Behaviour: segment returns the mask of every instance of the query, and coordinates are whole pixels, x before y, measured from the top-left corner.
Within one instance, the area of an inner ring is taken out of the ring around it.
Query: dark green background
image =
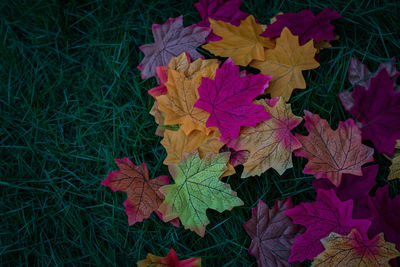
[[[166,154],[154,132],[157,125],[148,113],[154,101],[146,92],[156,84],[154,79],[142,81],[136,67],[143,57],[137,46],[152,42],[151,27],[152,23],[164,23],[167,18],[184,14],[185,26],[197,22],[200,18],[191,1],[57,1],[53,0],[19,1],[3,0],[0,4],[0,107],[1,112],[0,137],[0,195],[0,265],[109,265],[134,266],[137,260],[145,258],[148,252],[164,256],[172,246],[181,258],[200,256],[205,266],[247,266],[255,264],[255,259],[246,252],[250,241],[241,224],[251,217],[251,209],[261,198],[270,205],[277,199],[293,195],[295,202],[312,201],[316,196],[310,184],[313,177],[302,174],[306,159],[294,158],[295,167],[280,176],[272,169],[261,176],[242,180],[233,175],[228,181],[246,205],[220,214],[211,210],[207,212],[211,221],[203,238],[198,237],[195,233],[163,223],[154,215],[143,222],[129,227],[122,203],[126,197],[124,193],[115,193],[100,184],[109,171],[117,169],[113,159],[128,156],[137,164],[144,161],[148,164],[151,177],[169,173],[166,167],[161,164]],[[342,107],[336,93],[352,88],[346,77],[350,57],[354,56],[364,61],[372,70],[376,70],[378,63],[399,55],[400,6],[394,1],[311,1],[299,0],[252,1],[244,0],[241,9],[254,15],[259,21],[266,23],[278,12],[296,12],[306,8],[316,13],[328,6],[339,11],[344,18],[334,21],[340,40],[333,43],[334,47],[321,53],[321,67],[304,73],[307,83],[307,90],[297,90],[291,100],[294,113],[302,116],[305,109],[318,113],[335,127],[349,116]],[[374,157],[380,165],[378,184],[384,185],[390,162],[379,154]],[[400,192],[400,183],[394,180],[391,185],[393,195]],[[302,124],[295,132],[306,133]]]

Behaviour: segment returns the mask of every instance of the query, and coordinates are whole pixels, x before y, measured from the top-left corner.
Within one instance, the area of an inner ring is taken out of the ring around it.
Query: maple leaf
[[[200,0],[199,2],[194,4],[196,8],[199,12],[202,20],[197,25],[197,26],[209,28],[210,24],[209,19],[210,18],[221,21],[228,22],[233,25],[239,26],[242,19],[243,20],[250,14],[240,11],[239,7],[240,7],[242,0]],[[206,41],[216,41],[222,38],[211,32],[208,36]]]
[[[396,196],[394,199],[390,199],[389,192],[389,185],[384,186],[377,189],[375,197],[369,197],[368,202],[369,208],[371,212],[369,219],[372,223],[368,231],[369,238],[383,232],[386,240],[395,244],[397,249],[400,250],[400,195]]]
[[[228,59],[216,72],[215,79],[206,78],[202,78],[202,82],[198,90],[200,97],[193,106],[204,110],[210,114],[206,123],[206,127],[216,126],[220,131],[222,137],[236,138],[238,137],[241,126],[256,126],[257,123],[270,118],[270,115],[265,111],[263,106],[257,105],[252,102],[254,98],[263,93],[271,77],[260,74],[248,74],[242,77],[239,76],[239,67],[235,66],[232,60]]]
[[[352,85],[358,85],[368,89],[370,85],[371,78],[376,77],[379,72],[383,69],[385,69],[389,75],[391,80],[395,83],[400,73],[397,71],[395,63],[397,58],[393,57],[392,56],[391,61],[382,63],[380,63],[377,71],[372,75],[370,71],[368,70],[367,66],[363,64],[358,60],[352,57],[351,56],[348,72],[348,79]]]
[[[286,210],[293,208],[292,198],[288,198],[281,201],[276,201],[274,206],[270,209],[268,207],[261,199],[256,207],[252,209],[252,218],[243,224],[246,231],[250,236],[252,240],[249,250],[249,253],[257,258],[257,262],[258,266],[301,266],[301,263],[293,264],[288,263],[288,258],[290,254],[290,247],[293,243],[295,237],[303,232],[304,228],[299,225],[294,225],[289,217],[285,213]]]
[[[128,216],[128,222],[130,226],[137,222],[141,222],[144,219],[149,218],[152,212],[158,209],[164,198],[163,194],[159,191],[160,187],[169,183],[168,176],[164,175],[153,179],[149,179],[148,168],[144,162],[138,166],[134,165],[128,158],[124,158],[120,159],[115,159],[116,164],[120,167],[120,170],[110,172],[107,177],[100,184],[111,188],[114,192],[119,191],[127,192],[127,199],[123,204],[125,207],[125,212]]]
[[[205,42],[205,39],[211,30],[193,25],[183,28],[183,23],[182,16],[175,18],[170,18],[163,24],[152,24],[152,30],[154,38],[154,43],[142,45],[140,49],[145,55],[138,68],[141,72],[142,79],[152,77],[156,75],[156,66],[163,66],[167,65],[172,57],[177,56],[183,52],[187,52],[193,60],[201,57],[201,54],[196,51],[196,48]]]
[[[336,11],[332,10],[328,7],[320,12],[316,17],[310,10],[303,10],[298,13],[286,13],[276,16],[277,21],[267,26],[266,30],[260,35],[270,38],[274,38],[280,36],[283,29],[287,27],[294,35],[299,36],[301,46],[311,39],[312,39],[316,42],[327,40],[325,41],[333,40],[335,36],[334,31],[334,26],[330,24],[330,21],[336,19],[341,18],[340,14]]]
[[[314,260],[311,266],[335,266],[358,267],[374,267],[389,266],[389,260],[398,256],[400,256],[400,252],[396,250],[394,244],[385,241],[383,233],[381,233],[370,240],[365,240],[361,234],[359,233],[357,229],[353,229],[347,236],[344,236],[336,233],[332,233],[327,237],[321,240],[325,248],[325,251],[318,255]]]
[[[392,159],[392,165],[390,167],[390,172],[388,177],[388,181],[389,180],[400,178],[400,154]]]
[[[193,130],[197,129],[206,131],[207,133],[211,132],[205,130],[206,121],[209,116],[208,112],[193,106],[199,97],[198,92],[198,87],[200,86],[202,77],[205,77],[213,79],[218,66],[217,62],[197,72],[191,79],[187,78],[185,74],[171,69],[168,72],[168,82],[165,84],[168,89],[168,93],[157,97],[157,101],[159,105],[160,110],[165,113],[164,122],[167,125],[182,124],[186,134],[188,134]]]
[[[294,89],[306,89],[306,84],[302,72],[302,71],[316,68],[320,65],[314,58],[317,50],[314,46],[313,41],[310,41],[303,46],[299,46],[298,37],[293,35],[286,27],[282,32],[281,36],[276,41],[276,47],[273,49],[265,49],[265,60],[255,60],[249,65],[260,70],[264,74],[272,75],[270,86],[265,92],[271,94],[272,97],[281,96],[287,101],[290,97]]]
[[[205,211],[210,208],[221,212],[232,209],[233,207],[243,205],[243,202],[236,196],[236,192],[231,190],[229,185],[220,181],[219,177],[225,172],[227,163],[229,159],[229,153],[207,154],[200,160],[198,152],[190,155],[178,164],[169,166],[171,175],[172,175],[176,184],[173,184],[161,187],[160,191],[165,195],[165,201],[159,206],[159,211],[164,215],[164,219],[168,221],[179,217],[185,228],[196,232],[199,236],[203,237],[205,232],[205,227],[209,222]]]
[[[373,149],[362,144],[360,132],[352,119],[349,119],[344,122],[339,122],[339,126],[335,131],[331,129],[327,121],[321,118],[317,115],[305,110],[305,126],[309,132],[308,136],[295,135],[302,145],[300,149],[294,151],[295,156],[307,158],[308,162],[303,171],[304,174],[310,174],[315,176],[315,178],[328,178],[336,187],[340,184],[343,174],[350,174],[360,176],[363,174],[361,168],[363,164],[373,161]]]
[[[395,57],[392,58],[390,62],[380,63],[377,71],[372,75],[370,71],[368,70],[367,66],[363,64],[358,60],[352,57],[351,56],[348,72],[348,79],[352,85],[358,85],[363,87],[368,90],[370,84],[371,78],[376,77],[379,72],[383,69],[387,71],[397,91],[399,91],[400,89],[396,84],[396,81],[400,73],[397,70],[395,66]],[[354,100],[352,96],[351,92],[345,91],[338,94],[344,108],[349,111],[354,106]]]
[[[244,164],[247,160],[250,154],[250,152],[246,150],[240,150],[236,151],[236,150],[225,145],[220,150],[220,152],[230,152],[230,157],[229,162],[233,167]]]
[[[167,94],[167,89],[165,85],[168,79],[168,70],[172,69],[185,74],[185,77],[191,79],[198,72],[205,68],[219,63],[217,59],[209,59],[205,60],[201,58],[199,58],[192,62],[188,53],[183,52],[179,56],[171,58],[167,66],[157,66],[156,69],[157,76],[160,82],[160,85],[149,90],[148,93],[155,98],[160,95]]]
[[[189,55],[187,53],[183,53],[176,57],[172,57],[168,65],[169,66],[160,66],[156,67],[157,74],[162,84],[149,90],[148,93],[154,97],[155,101],[150,113],[152,115],[155,117],[155,121],[159,124],[156,131],[156,135],[163,136],[164,129],[173,129],[176,127],[171,127],[171,125],[164,125],[164,121],[165,115],[158,107],[157,97],[161,95],[167,95],[167,88],[165,85],[168,79],[168,70],[171,69],[184,74],[186,79],[191,79],[197,74],[203,70],[207,72],[207,68],[215,69],[219,64],[217,59],[212,59],[204,60],[200,58],[195,60],[196,61],[191,62]],[[185,124],[184,129],[190,132],[192,126],[196,128],[202,127],[191,122]]]
[[[222,141],[236,150],[248,150],[250,154],[246,162],[243,163],[244,169],[242,174],[242,178],[261,174],[270,168],[274,168],[280,175],[287,169],[293,167],[292,162],[292,153],[295,149],[299,149],[301,145],[297,139],[289,132],[298,125],[303,120],[292,113],[290,104],[286,104],[283,98],[274,98],[270,100],[258,100],[253,103],[259,104],[264,106],[266,112],[270,114],[272,118],[259,123],[256,127],[243,127],[237,139],[223,139]]]
[[[172,248],[171,248],[166,257],[162,257],[154,255],[150,253],[149,252],[146,258],[137,262],[138,267],[151,267],[159,266],[166,267],[200,267],[201,265],[201,258],[195,257],[197,258],[191,258],[184,260],[180,261],[174,249]]]
[[[221,21],[216,21],[210,18],[210,26],[214,33],[222,38],[222,40],[213,42],[212,41],[202,46],[205,49],[217,56],[232,58],[236,65],[247,66],[253,59],[264,60],[264,48],[273,48],[275,44],[271,39],[259,36],[262,31],[262,26],[256,22],[253,16],[248,16],[245,20],[241,21],[240,25],[237,27],[229,23]]]
[[[375,179],[377,175],[379,167],[378,165],[370,165],[372,166],[363,167],[362,170],[363,176],[356,176],[349,174],[344,174],[341,182],[338,188],[327,179],[320,179],[312,181],[315,192],[319,189],[329,190],[333,189],[339,198],[343,201],[352,199],[354,201],[353,218],[368,218],[370,213],[369,209],[368,204],[369,193],[376,184]]]
[[[190,153],[198,149],[199,149],[200,157],[207,152],[211,152],[217,154],[224,143],[220,142],[218,139],[220,135],[218,131],[214,131],[213,134],[207,135],[201,131],[195,130],[186,135],[183,129],[181,127],[178,131],[174,131],[166,130],[164,134],[164,138],[161,142],[167,152],[167,156],[163,163],[167,165],[179,163],[185,153]]]
[[[396,142],[400,137],[400,125],[399,121],[400,115],[400,92],[393,91],[393,82],[385,69],[382,69],[376,76],[371,79],[369,88],[366,91],[364,87],[355,85],[352,97],[354,104],[348,112],[357,120],[357,124],[361,130],[363,140],[371,140],[379,153],[384,153],[391,157],[393,155]]]
[[[154,87],[147,92],[150,94],[155,100],[157,96],[163,95],[167,93],[167,89],[165,86],[166,81],[167,83],[168,75],[168,66],[157,66],[156,68],[156,72],[158,80],[160,85]]]
[[[289,258],[289,262],[299,261],[301,262],[307,259],[311,260],[324,250],[321,239],[328,236],[332,231],[344,235],[348,235],[353,228],[358,229],[366,238],[366,233],[371,223],[368,219],[352,219],[353,204],[353,200],[344,201],[340,201],[333,190],[326,190],[319,189],[317,192],[317,198],[315,202],[311,203],[301,203],[292,209],[286,210],[286,214],[293,220],[293,223],[302,225],[306,227],[306,231],[295,238],[294,244],[291,248],[292,252]]]

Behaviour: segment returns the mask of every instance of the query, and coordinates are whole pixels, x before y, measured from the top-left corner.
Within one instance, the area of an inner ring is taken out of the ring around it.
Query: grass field
[[[146,91],[157,84],[153,78],[142,82],[137,66],[143,56],[137,46],[152,42],[151,27],[152,23],[164,23],[167,18],[184,14],[184,24],[189,25],[201,20],[191,1],[134,1],[1,0],[0,5],[0,152],[1,156],[0,169],[0,262],[0,266],[35,265],[61,265],[134,266],[137,260],[145,258],[148,252],[164,256],[172,246],[181,258],[201,256],[204,266],[251,266],[256,264],[254,258],[247,253],[250,240],[241,225],[251,217],[251,210],[261,198],[270,205],[277,199],[293,195],[295,202],[311,201],[316,197],[311,185],[313,177],[302,174],[306,159],[294,158],[294,168],[280,176],[272,169],[261,176],[244,179],[233,176],[227,180],[245,204],[228,212],[207,211],[210,221],[203,239],[193,232],[162,223],[154,214],[142,223],[129,227],[122,203],[127,196],[123,193],[115,193],[100,184],[109,171],[117,169],[113,159],[128,156],[136,164],[145,161],[149,167],[151,177],[169,173],[162,162],[166,154],[155,133],[156,124],[149,113],[153,100]],[[295,115],[303,115],[303,109],[318,113],[335,127],[350,115],[342,108],[337,93],[343,90],[352,90],[347,78],[347,69],[350,57],[354,56],[366,63],[372,70],[376,70],[379,62],[387,61],[393,56],[400,57],[400,5],[395,1],[307,0],[268,1],[244,0],[241,9],[254,15],[259,21],[266,23],[278,12],[296,12],[306,8],[316,13],[328,6],[339,11],[343,18],[333,22],[341,38],[321,54],[321,67],[305,73],[307,90],[297,90],[291,101]],[[384,185],[390,162],[378,154],[375,158],[380,165],[378,184]],[[396,181],[390,183],[393,195],[400,193],[400,183]],[[303,123],[295,132],[306,133]]]

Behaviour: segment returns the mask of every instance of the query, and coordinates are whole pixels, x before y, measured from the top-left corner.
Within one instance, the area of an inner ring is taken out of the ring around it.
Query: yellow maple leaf
[[[310,70],[318,67],[319,63],[314,58],[316,52],[316,48],[314,48],[313,40],[311,40],[301,47],[298,41],[298,36],[292,35],[289,29],[285,27],[282,32],[280,37],[276,41],[276,47],[273,49],[265,49],[265,61],[255,60],[249,65],[256,68],[264,74],[273,75],[268,88],[266,89],[266,93],[270,93],[272,97],[281,96],[287,101],[290,97],[294,89],[306,89],[306,84],[301,70]]]
[[[167,156],[163,163],[167,165],[179,163],[185,153],[190,153],[197,149],[199,150],[200,158],[203,153],[210,152],[217,154],[221,148],[224,144],[218,140],[220,135],[219,131],[214,131],[213,134],[207,135],[203,131],[194,130],[187,135],[184,132],[182,128],[177,131],[165,130],[163,139],[161,143],[167,151]]]
[[[313,267],[322,266],[335,266],[358,267],[375,267],[390,266],[389,260],[400,256],[400,252],[396,249],[395,244],[385,241],[383,233],[378,234],[370,240],[365,240],[357,229],[353,229],[347,236],[343,236],[334,232],[333,232],[327,237],[320,240],[325,248],[325,250],[316,257],[311,266]]]
[[[264,48],[274,48],[274,41],[268,38],[260,36],[265,28],[261,25],[257,24],[253,16],[248,16],[244,21],[243,19],[238,27],[237,27],[227,22],[212,20],[214,19],[209,18],[210,22],[210,27],[216,35],[222,37],[222,40],[216,41],[212,41],[202,47],[217,56],[226,57],[231,57],[237,66],[238,65],[247,66],[253,59],[264,61]]]
[[[388,180],[392,180],[395,179],[400,178],[400,154],[392,159],[392,165],[390,167],[390,172],[388,178]]]
[[[201,109],[196,108],[193,106],[199,97],[197,89],[201,84],[201,79],[204,77],[214,79],[218,63],[208,66],[195,73],[191,79],[187,78],[185,74],[171,69],[168,70],[168,80],[165,84],[168,90],[167,94],[159,96],[156,99],[158,103],[159,109],[161,111],[165,114],[164,119],[164,125],[170,125],[181,124],[186,134],[187,134],[194,130],[202,130],[209,134],[211,130],[205,128],[205,123],[209,116],[209,113]]]
[[[217,59],[208,59],[206,60],[199,58],[192,62],[190,62],[190,59],[188,54],[184,52],[183,53],[176,57],[171,58],[171,59],[168,65],[168,69],[172,69],[177,71],[181,73],[184,73],[186,78],[192,79],[195,74],[204,69],[208,67],[212,67],[219,64]]]
[[[265,109],[273,118],[263,121],[255,127],[243,127],[238,138],[229,142],[228,145],[236,150],[246,150],[250,152],[248,159],[243,165],[244,169],[242,174],[242,178],[261,174],[270,168],[274,168],[280,175],[287,169],[293,167],[292,160],[292,152],[301,147],[299,141],[289,132],[302,121],[301,117],[296,116],[292,113],[290,104],[286,104],[282,97],[278,100],[276,98],[269,100],[259,100],[254,103],[263,105]]]
[[[225,144],[218,140],[221,135],[218,129],[214,127],[211,128],[212,132],[207,136],[203,131],[195,130],[191,131],[189,134],[185,134],[184,130],[181,128],[177,131],[168,130],[166,129],[164,133],[164,137],[161,143],[167,151],[167,156],[163,163],[166,165],[168,165],[180,163],[186,153],[191,153],[198,150],[200,158],[210,153],[217,154],[219,153],[219,149]],[[231,175],[235,173],[235,171],[232,165],[228,164],[227,169],[222,176],[223,177]]]

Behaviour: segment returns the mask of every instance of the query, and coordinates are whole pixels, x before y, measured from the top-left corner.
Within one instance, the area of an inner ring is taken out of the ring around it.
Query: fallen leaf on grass
[[[229,153],[207,154],[200,160],[199,153],[190,154],[179,163],[175,165],[169,165],[170,172],[176,183],[164,186],[159,190],[166,196],[164,202],[160,205],[159,210],[163,215],[165,220],[168,221],[179,217],[185,228],[196,232],[199,236],[203,237],[205,233],[205,228],[209,221],[206,214],[206,209],[213,209],[219,212],[232,209],[234,207],[243,205],[243,202],[236,196],[236,192],[231,190],[229,185],[224,183],[219,180],[222,174],[226,171],[229,158]]]
[[[357,229],[353,229],[347,236],[344,236],[333,232],[327,237],[321,240],[325,248],[325,251],[318,255],[314,260],[311,266],[313,267],[322,266],[335,266],[358,267],[375,267],[390,266],[389,261],[391,259],[400,256],[400,252],[396,250],[394,244],[385,241],[383,232],[381,233],[370,240],[366,239],[359,233]]]
[[[301,266],[301,263],[292,264],[287,261],[290,254],[290,247],[294,242],[294,238],[305,230],[302,226],[293,224],[290,218],[285,213],[286,210],[293,208],[293,203],[291,198],[286,199],[278,201],[276,201],[274,206],[270,209],[261,199],[256,207],[252,209],[252,218],[243,224],[246,231],[250,236],[252,240],[248,253],[256,257],[258,266],[268,267],[271,266]]]
[[[366,90],[363,86],[355,85],[354,90],[351,94],[353,104],[349,110],[349,112],[356,121],[361,131],[363,140],[371,140],[379,153],[384,153],[392,158],[396,142],[400,137],[400,125],[399,121],[400,115],[400,92],[394,91],[393,86],[393,82],[385,69],[382,69],[377,75],[370,80],[370,87]]]
[[[244,168],[241,178],[244,178],[255,175],[260,175],[270,168],[274,168],[281,176],[287,169],[293,167],[292,160],[292,152],[301,147],[300,142],[289,132],[298,125],[303,120],[292,113],[290,104],[286,104],[283,98],[272,98],[274,99],[258,100],[253,103],[263,105],[267,113],[271,115],[271,119],[260,122],[254,127],[243,127],[237,139],[231,139],[227,138],[222,140],[230,147],[236,150],[246,150],[250,152],[249,156],[243,164]]]
[[[247,66],[253,59],[264,61],[264,48],[273,48],[276,44],[268,38],[262,37],[260,35],[262,31],[262,26],[256,22],[253,16],[249,16],[244,20],[242,21],[238,27],[226,22],[210,19],[210,26],[214,33],[222,38],[222,40],[213,42],[212,41],[202,46],[205,49],[217,56],[226,57],[230,57],[236,65]]]
[[[338,186],[341,182],[343,174],[350,174],[360,176],[363,174],[361,168],[363,164],[373,161],[373,149],[361,143],[361,135],[359,130],[352,119],[349,119],[344,122],[339,122],[339,126],[336,130],[332,130],[326,120],[322,119],[317,115],[305,110],[305,126],[309,132],[309,136],[303,136],[296,134],[296,137],[303,146],[294,152],[296,156],[307,158],[308,162],[303,170],[303,173],[314,175],[316,179],[323,178],[328,178],[334,185]]]
[[[120,167],[120,170],[110,172],[107,177],[100,184],[111,188],[114,192],[119,191],[127,192],[127,199],[123,204],[125,207],[125,212],[128,216],[129,226],[142,221],[144,219],[149,218],[152,212],[158,209],[164,198],[163,194],[159,191],[160,187],[169,183],[168,176],[164,175],[153,179],[149,179],[148,169],[145,163],[138,166],[134,165],[128,158],[115,159],[116,164]]]
[[[291,248],[292,252],[289,258],[289,262],[299,261],[301,262],[307,259],[311,260],[325,250],[320,240],[328,236],[332,231],[344,235],[349,234],[353,228],[358,229],[365,237],[368,229],[371,223],[368,219],[352,219],[353,205],[353,200],[341,201],[333,190],[326,190],[319,189],[317,192],[317,198],[315,202],[311,203],[301,203],[293,208],[286,211],[286,213],[293,221],[293,223],[302,225],[306,227],[306,231],[295,238],[294,244]]]
[[[257,105],[252,102],[257,96],[263,93],[271,77],[260,74],[248,74],[242,77],[239,74],[239,67],[235,66],[232,60],[228,59],[216,72],[215,79],[203,78],[201,85],[198,89],[200,97],[197,101],[194,106],[206,112],[209,116],[206,123],[206,127],[216,127],[220,130],[222,138],[236,138],[238,137],[241,126],[255,126],[258,123],[271,117],[264,109],[263,105]]]
[[[178,256],[173,248],[171,248],[166,257],[157,256],[150,253],[149,252],[146,258],[137,262],[138,267],[200,267],[201,265],[201,258],[195,257],[197,258],[191,258],[184,260],[179,260]]]
[[[235,26],[239,26],[241,21],[245,19],[249,14],[241,11],[239,8],[241,4],[242,0],[200,0],[199,2],[194,4],[196,8],[199,12],[202,20],[196,25],[203,27],[210,27],[209,17],[215,20],[227,22]],[[207,42],[212,41],[217,41],[222,38],[211,32],[207,38]]]
[[[315,59],[315,55],[317,50],[314,46],[313,41],[310,41],[304,45],[300,46],[298,42],[298,37],[293,35],[286,27],[282,32],[281,36],[276,41],[276,47],[273,49],[265,49],[265,60],[255,60],[251,62],[250,66],[259,69],[264,75],[272,75],[270,85],[265,92],[271,94],[272,98],[278,96],[282,97],[287,101],[290,97],[294,89],[306,89],[306,84],[302,72],[302,71],[316,68],[320,65]]]
[[[317,42],[325,40],[328,41],[333,40],[335,36],[334,31],[334,26],[330,24],[330,21],[336,19],[341,18],[340,14],[336,11],[332,10],[328,7],[320,12],[316,17],[310,10],[303,10],[298,13],[286,13],[276,16],[276,21],[270,25],[268,25],[266,29],[262,34],[263,37],[274,38],[280,36],[283,29],[287,27],[294,35],[299,36],[300,44],[301,46],[311,39]]]
[[[210,31],[210,29],[199,27],[194,25],[184,28],[183,23],[182,16],[175,18],[170,18],[163,24],[152,24],[152,30],[154,38],[154,43],[142,45],[140,49],[145,55],[138,68],[141,72],[142,79],[152,77],[156,75],[156,66],[166,66],[169,62],[171,58],[179,55],[183,52],[188,53],[192,59],[196,59],[202,57],[196,50],[197,47],[204,43]]]
[[[168,93],[157,97],[159,108],[165,115],[164,124],[168,125],[181,124],[186,134],[188,134],[194,130],[202,130],[209,134],[210,130],[205,129],[206,121],[209,116],[208,112],[193,106],[199,97],[198,92],[198,88],[200,85],[203,77],[213,79],[218,66],[217,62],[197,72],[191,79],[187,78],[185,74],[171,69],[168,72],[168,79],[166,86],[168,89]]]

